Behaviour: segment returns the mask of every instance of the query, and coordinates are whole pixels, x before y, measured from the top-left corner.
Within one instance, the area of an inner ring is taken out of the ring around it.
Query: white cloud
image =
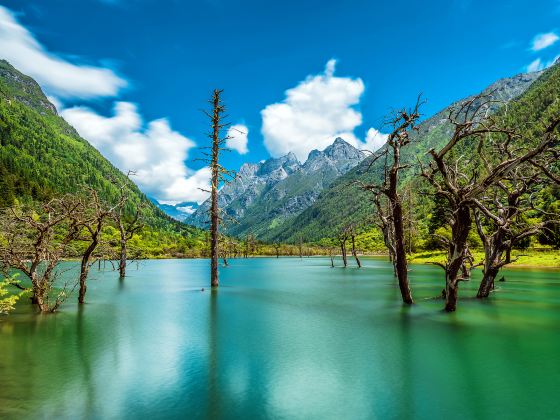
[[[548,68],[556,63],[556,61],[560,59],[560,55],[557,55],[557,56],[550,60],[551,61],[544,62],[539,58],[536,59],[527,66],[527,72],[531,72],[540,71]]]
[[[45,49],[26,28],[19,24],[13,12],[4,7],[0,6],[0,57],[9,61],[15,68],[32,77],[50,94],[60,97],[89,98],[111,96],[115,96],[119,90],[127,85],[126,81],[118,76],[110,69],[82,64],[74,64]]]
[[[542,70],[544,68],[544,64],[542,62],[540,58],[537,58],[527,66],[527,72],[533,72]]]
[[[381,132],[374,128],[370,128],[367,132],[365,143],[365,150],[375,151],[385,144],[388,138],[388,135]]]
[[[242,124],[237,124],[232,126],[228,129],[227,136],[231,138],[226,139],[226,146],[231,149],[236,151],[240,154],[244,154],[248,153],[248,135],[249,131],[248,127]]]
[[[174,204],[185,201],[203,202],[209,195],[198,188],[208,189],[210,174],[208,169],[192,170],[185,165],[189,150],[196,145],[192,140],[173,130],[166,119],[153,120],[145,126],[135,104],[127,102],[116,102],[114,110],[114,115],[110,117],[101,116],[89,108],[77,107],[62,110],[61,115],[86,139],[117,167],[123,171],[133,170],[137,172],[134,180],[143,192],[163,203]]]
[[[263,123],[262,130],[265,145],[270,154],[275,157],[283,155],[291,151],[295,153],[300,160],[304,161],[311,150],[316,149],[324,149],[333,142],[336,137],[341,137],[356,147],[362,149],[378,143],[381,139],[372,137],[364,142],[357,138],[354,133],[355,128],[362,124],[362,114],[354,108],[359,102],[360,98],[364,91],[364,83],[360,78],[338,77],[334,76],[336,60],[332,59],[327,62],[324,73],[309,76],[295,87],[285,91],[286,97],[282,102],[269,105],[261,111]]]
[[[538,51],[546,48],[556,43],[560,39],[558,35],[552,31],[548,33],[541,33],[534,37],[531,48],[534,51]]]
[[[182,206],[176,207],[177,210],[183,213],[188,214],[193,214],[196,210],[197,209],[193,207],[195,206],[190,205],[192,206]]]

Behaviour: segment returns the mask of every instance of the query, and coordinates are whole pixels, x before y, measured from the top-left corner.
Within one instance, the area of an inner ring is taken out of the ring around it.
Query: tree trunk
[[[457,303],[459,282],[461,278],[461,268],[465,258],[467,247],[467,240],[472,222],[469,206],[460,206],[454,214],[454,221],[452,225],[452,238],[449,246],[448,255],[448,265],[446,275],[446,281],[445,296],[446,300],[445,309],[448,312],[455,311]]]
[[[99,224],[96,230],[92,236],[92,241],[85,251],[82,257],[80,274],[79,281],[79,290],[78,303],[82,305],[85,301],[85,297],[87,289],[87,277],[89,272],[91,255],[96,248],[98,244],[98,237],[101,230],[101,224]]]
[[[126,275],[127,252],[127,241],[125,236],[124,238],[125,232],[121,233],[120,251],[119,270],[119,278],[124,279]]]
[[[211,235],[211,287],[215,288],[219,286],[218,269],[218,259],[219,251],[218,247],[219,233],[219,212],[218,201],[219,167],[219,162],[220,122],[220,112],[219,114],[220,98],[219,91],[215,91],[213,99],[213,115],[212,126],[213,130],[212,139],[212,150],[211,171],[212,175],[211,184],[211,225],[210,229]]]
[[[483,278],[480,284],[477,294],[477,298],[487,298],[494,287],[495,280],[500,269],[500,264],[502,253],[497,249],[494,241],[490,240],[487,245],[487,249],[485,251],[485,262],[483,272]],[[495,237],[491,239],[497,239]]]
[[[359,268],[361,268],[362,267],[361,262],[357,255],[357,253],[355,247],[355,237],[353,236],[351,237],[352,253],[353,255]]]
[[[407,304],[414,304],[408,280],[408,272],[406,254],[404,242],[404,231],[402,221],[402,208],[399,200],[397,199],[394,205],[394,222],[395,234],[396,270],[403,302]]]
[[[494,285],[495,279],[499,270],[494,268],[485,269],[483,274],[483,278],[480,284],[477,294],[477,298],[487,298],[492,290],[494,289]]]
[[[38,300],[38,296],[39,294],[38,289],[34,284],[32,288],[32,293],[30,298],[31,304],[36,305],[38,305],[39,301]]]
[[[34,273],[31,278],[32,282],[32,295],[31,300],[32,304],[37,305],[40,311],[44,313],[50,312],[49,311],[47,295],[47,288],[44,286],[45,278],[41,279],[41,283],[39,283],[39,280]]]

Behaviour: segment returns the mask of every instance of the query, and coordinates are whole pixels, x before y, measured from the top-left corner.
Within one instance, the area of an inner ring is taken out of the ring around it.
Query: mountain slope
[[[169,229],[180,229],[179,225],[155,206],[139,189],[85,140],[79,136],[75,129],[57,114],[56,109],[48,100],[37,83],[31,78],[18,71],[6,61],[0,59],[0,208],[12,205],[16,199],[20,201],[43,200],[62,193],[77,193],[83,191],[85,186],[94,188],[103,200],[114,201],[118,195],[118,190],[110,180],[115,179],[119,184],[127,183],[131,197],[131,208],[142,204],[145,220],[153,227]]]
[[[369,169],[371,159],[367,158],[359,165],[332,183],[330,187],[323,191],[314,204],[297,216],[290,219],[280,228],[271,229],[262,239],[295,242],[300,235],[311,241],[335,236],[342,226],[351,222],[363,222],[372,212],[372,205],[369,194],[349,184],[356,180],[367,182],[378,182],[383,177],[381,161],[375,163]],[[451,125],[445,120],[451,108],[465,99],[456,102],[420,124],[413,143],[403,151],[402,161],[412,163],[419,159],[427,159],[425,153],[431,148],[437,148],[442,146],[451,132]],[[483,91],[498,100],[508,102],[520,96],[538,79],[542,72],[528,73],[497,81]],[[500,106],[494,105],[493,111],[497,112]],[[413,173],[409,172],[405,177],[411,177]]]
[[[280,158],[273,158],[258,164],[244,164],[239,172],[238,178],[221,189],[220,204],[226,214],[227,233],[237,236],[252,233],[263,238],[271,228],[279,228],[284,221],[300,213],[315,202],[320,192],[338,177],[346,173],[365,158],[364,154],[342,139],[338,138],[323,151],[313,150],[304,164],[300,163],[292,152]],[[206,221],[209,203],[205,202],[188,221],[200,226]],[[236,222],[227,223],[227,219],[234,219]]]

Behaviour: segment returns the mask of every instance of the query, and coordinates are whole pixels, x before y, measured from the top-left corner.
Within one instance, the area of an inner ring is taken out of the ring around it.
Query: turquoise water
[[[560,418],[560,271],[506,270],[506,281],[486,303],[474,299],[478,277],[463,285],[458,313],[443,314],[441,300],[429,299],[442,291],[441,269],[431,266],[412,266],[412,283],[417,305],[403,309],[389,263],[378,259],[366,259],[364,268],[330,268],[328,258],[262,258],[232,260],[221,272],[221,288],[216,294],[208,291],[209,264],[207,260],[167,260],[142,262],[122,284],[115,273],[93,271],[85,307],[78,311],[74,296],[57,315],[41,316],[31,314],[28,304],[19,305],[15,314],[0,319],[0,418],[212,418],[221,419],[296,418],[371,419],[412,418],[433,419]]]

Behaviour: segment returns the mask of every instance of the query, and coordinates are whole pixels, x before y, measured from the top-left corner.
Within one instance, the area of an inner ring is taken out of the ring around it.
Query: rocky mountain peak
[[[313,150],[310,152],[307,160],[303,166],[306,171],[316,171],[323,167],[328,166],[334,168],[340,175],[345,173],[355,166],[365,158],[365,155],[360,151],[340,137],[337,137],[333,143],[322,151],[317,150]]]
[[[236,179],[223,187],[220,197],[220,206],[232,217],[240,220],[249,212],[261,213],[261,207],[265,206],[270,214],[259,214],[263,217],[286,217],[301,211],[313,203],[320,191],[338,176],[345,173],[360,162],[365,157],[362,153],[340,137],[323,151],[315,150],[311,151],[306,162],[302,165],[293,152],[277,158],[271,158],[259,163],[246,163],[242,165]],[[186,221],[201,227],[207,218],[209,202],[205,201]]]

